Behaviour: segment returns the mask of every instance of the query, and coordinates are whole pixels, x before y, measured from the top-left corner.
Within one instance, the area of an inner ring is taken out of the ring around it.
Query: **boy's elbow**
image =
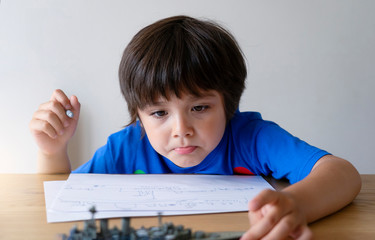
[[[328,174],[332,176],[337,180],[337,184],[342,186],[347,190],[343,191],[347,194],[346,195],[345,199],[353,201],[360,191],[362,186],[362,181],[361,177],[359,173],[352,163],[344,159],[337,157],[333,155],[326,155],[320,159],[314,168],[323,170]]]
[[[358,195],[361,190],[362,186],[362,179],[358,171],[354,167],[353,165],[353,171],[355,171],[353,178],[355,192],[355,196],[353,198],[354,201],[354,198]]]
[[[359,173],[355,167],[354,168],[353,164],[348,161],[344,159],[340,159],[345,167],[344,169],[345,169],[344,173],[346,176],[347,180],[345,185],[348,184],[350,184],[346,186],[351,186],[352,191],[352,197],[351,201],[353,201],[359,193],[361,191],[362,185],[362,179]]]

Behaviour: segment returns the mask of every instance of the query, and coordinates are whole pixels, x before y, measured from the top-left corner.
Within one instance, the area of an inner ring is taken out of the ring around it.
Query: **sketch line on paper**
[[[166,187],[160,186],[139,186],[133,187],[117,185],[93,185],[89,186],[87,185],[77,186],[67,185],[64,190],[69,191],[72,197],[59,196],[56,200],[54,210],[70,209],[70,211],[85,211],[88,206],[96,205],[98,210],[111,210],[116,211],[125,210],[129,211],[134,210],[152,210],[156,209],[161,210],[194,210],[221,209],[232,208],[239,205],[246,208],[249,200],[246,196],[239,199],[232,197],[237,197],[225,193],[233,190],[245,193],[254,189],[253,187],[238,187],[228,188],[230,187],[216,188],[218,187],[200,189],[188,188],[183,189],[178,186],[170,186]],[[191,196],[198,194],[201,198],[192,198]]]
[[[88,207],[95,205],[99,211],[211,211],[246,211],[249,200],[267,186],[256,177],[251,181],[241,178],[225,178],[225,176],[182,176],[169,178],[164,176],[146,176],[142,178],[138,176],[124,176],[124,178],[113,176],[71,176],[60,192],[56,197],[49,210],[53,212],[86,212]]]
[[[173,211],[177,210],[180,211],[199,210],[228,209],[228,208],[233,209],[233,208],[238,211],[242,211],[247,210],[247,204],[249,200],[250,199],[246,198],[241,199],[219,199],[215,200],[211,199],[195,199],[173,200],[145,201],[140,201],[136,202],[130,201],[122,201],[124,202],[112,201],[114,202],[106,201],[101,202],[99,201],[85,201],[77,200],[79,201],[59,199],[59,202],[64,206],[69,206],[69,212],[79,211],[87,211],[87,207],[88,208],[94,205],[101,211],[147,211],[154,210]],[[59,208],[55,208],[54,211],[59,211]]]

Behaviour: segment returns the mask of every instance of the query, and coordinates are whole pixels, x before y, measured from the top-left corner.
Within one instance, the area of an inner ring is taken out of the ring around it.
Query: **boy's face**
[[[194,166],[200,163],[220,142],[225,130],[226,122],[224,107],[222,96],[216,91],[213,90],[205,92],[200,98],[189,94],[183,94],[179,99],[173,94],[168,102],[165,98],[158,98],[155,104],[146,106],[143,110],[138,109],[138,114],[152,147],[160,154],[167,158],[180,167],[187,167]]]

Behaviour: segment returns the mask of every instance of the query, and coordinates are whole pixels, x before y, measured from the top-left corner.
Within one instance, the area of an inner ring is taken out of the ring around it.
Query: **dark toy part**
[[[68,235],[64,234],[59,235],[59,239],[66,240],[237,240],[242,236],[243,232],[218,232],[208,233],[201,231],[192,232],[189,228],[186,229],[181,225],[174,226],[174,223],[166,223],[162,224],[161,213],[158,216],[159,226],[147,228],[142,227],[138,229],[135,229],[130,226],[130,218],[126,217],[122,218],[122,227],[120,231],[116,226],[111,229],[108,228],[108,219],[101,219],[99,232],[96,226],[94,216],[97,211],[94,206],[88,210],[92,213],[92,218],[85,221],[83,230],[79,230],[77,226],[73,226]]]

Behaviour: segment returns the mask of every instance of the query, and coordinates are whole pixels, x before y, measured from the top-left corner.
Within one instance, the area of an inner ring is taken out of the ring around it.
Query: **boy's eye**
[[[199,112],[206,110],[208,107],[209,106],[200,105],[199,106],[195,106],[191,109],[194,111]]]
[[[167,113],[166,111],[155,111],[157,112],[153,112],[151,115],[158,117],[162,117],[168,114]]]

